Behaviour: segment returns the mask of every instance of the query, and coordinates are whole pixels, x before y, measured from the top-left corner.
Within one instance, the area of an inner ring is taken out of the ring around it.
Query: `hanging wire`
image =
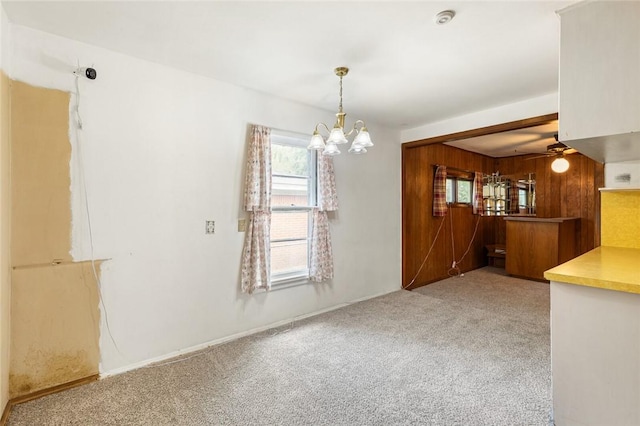
[[[443,217],[439,226],[438,230],[434,239],[431,245],[418,270],[413,278],[410,282],[410,283],[405,286],[402,287],[402,289],[405,289],[409,287],[414,283],[421,272],[424,266],[434,247],[439,235],[445,221],[445,217]]]
[[[460,269],[458,265],[459,265],[469,252],[475,238],[477,231],[480,219],[480,214],[477,217],[474,231],[468,246],[466,250],[462,256],[457,262],[455,259],[455,249],[453,228],[453,224],[451,221],[451,227],[452,249],[452,258],[454,259],[451,267],[448,271],[448,275],[452,277],[459,277],[463,276]]]
[[[94,278],[98,286],[98,294],[100,303],[104,312],[106,329],[109,336],[117,352],[122,356],[122,354],[112,334],[107,311],[102,294],[102,283],[96,269],[94,251],[93,235],[86,182],[82,149],[82,140],[80,131],[84,130],[80,110],[80,99],[79,76],[75,75],[76,99],[76,113],[77,125],[75,132],[78,154],[78,161],[84,199],[84,204],[87,221],[90,246],[90,259]]]

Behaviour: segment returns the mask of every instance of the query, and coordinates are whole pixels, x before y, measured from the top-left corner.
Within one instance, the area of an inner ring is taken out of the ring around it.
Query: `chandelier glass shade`
[[[345,133],[344,126],[346,113],[343,112],[342,99],[342,80],[349,70],[347,67],[339,67],[335,69],[335,74],[340,78],[340,99],[338,112],[336,114],[336,122],[331,130],[325,123],[318,123],[315,127],[308,149],[322,151],[323,155],[335,156],[341,153],[338,146],[349,142],[347,138],[355,132],[354,138],[348,153],[361,154],[366,153],[368,148],[373,146],[370,136],[365,124],[363,120],[357,120],[353,125],[349,132]],[[328,135],[326,140],[320,133],[321,128],[325,129]]]

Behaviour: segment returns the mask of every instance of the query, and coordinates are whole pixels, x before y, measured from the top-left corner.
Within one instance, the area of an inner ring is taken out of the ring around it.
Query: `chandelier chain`
[[[339,106],[339,112],[343,112],[343,105],[342,101],[343,95],[343,78],[344,77],[340,76],[339,89],[339,95],[340,99]]]

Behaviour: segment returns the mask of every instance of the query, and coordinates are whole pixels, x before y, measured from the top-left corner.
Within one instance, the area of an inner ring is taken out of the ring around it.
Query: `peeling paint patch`
[[[96,262],[95,275],[90,262],[73,262],[70,255],[71,243],[70,171],[71,145],[69,139],[69,93],[11,81],[11,105],[12,197],[11,346],[9,378],[9,395],[13,398],[90,376],[98,373],[100,356],[99,347],[100,319],[98,285],[96,277],[100,270],[100,262]]]

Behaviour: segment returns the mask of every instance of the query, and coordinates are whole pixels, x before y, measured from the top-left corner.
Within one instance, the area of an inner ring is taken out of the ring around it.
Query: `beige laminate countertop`
[[[640,249],[602,246],[544,272],[544,277],[548,280],[617,291],[640,294]]]

